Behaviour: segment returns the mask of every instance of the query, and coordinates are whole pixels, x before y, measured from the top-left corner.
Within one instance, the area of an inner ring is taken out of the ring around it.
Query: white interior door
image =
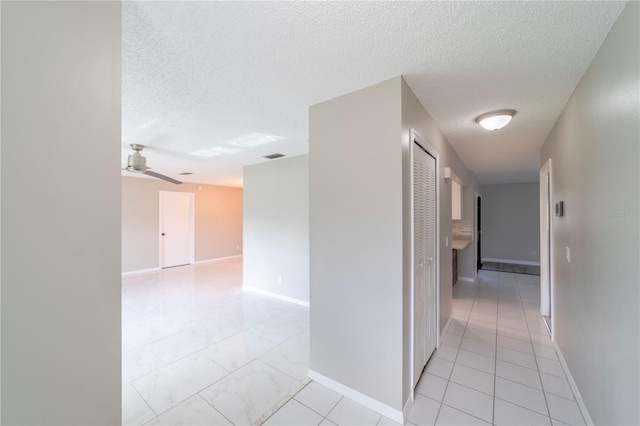
[[[161,267],[165,268],[193,263],[193,219],[194,197],[192,193],[160,191],[160,251]]]
[[[413,227],[414,233],[413,249],[414,281],[414,363],[413,380],[416,385],[427,362],[436,347],[437,322],[436,317],[436,266],[435,261],[436,253],[436,160],[415,143],[413,161],[413,197],[414,219]]]

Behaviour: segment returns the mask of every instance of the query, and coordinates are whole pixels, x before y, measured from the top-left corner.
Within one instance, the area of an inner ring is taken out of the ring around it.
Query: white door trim
[[[478,277],[478,271],[477,267],[478,263],[478,227],[479,223],[478,214],[478,198],[482,197],[478,191],[474,191],[473,204],[473,217],[472,230],[473,234],[472,241],[474,248],[474,263],[473,267],[474,271],[474,278]]]
[[[410,185],[411,189],[410,212],[410,220],[411,250],[410,254],[411,262],[410,268],[411,274],[411,300],[410,307],[411,323],[410,368],[411,398],[412,404],[415,399],[414,374],[414,367],[415,361],[414,356],[415,344],[414,327],[415,309],[414,261],[414,206],[413,195],[414,181],[413,176],[414,146],[417,142],[425,151],[434,158],[436,164],[435,169],[436,177],[435,181],[436,201],[436,250],[435,257],[436,273],[435,271],[436,281],[435,309],[436,317],[436,349],[440,348],[440,209],[440,192],[439,188],[440,176],[440,163],[438,151],[424,140],[416,130],[411,129],[410,136]]]
[[[550,316],[551,320],[550,329],[552,340],[554,335],[555,323],[554,294],[553,265],[554,247],[553,242],[554,238],[553,227],[554,218],[553,207],[553,176],[552,159],[548,159],[541,168],[539,173],[540,179],[540,254],[541,280],[541,313],[545,303],[550,305]],[[546,186],[546,177],[547,173],[549,177],[548,182],[548,195]],[[549,288],[548,294],[545,294],[545,288]],[[548,218],[548,234],[547,231],[547,216]],[[546,302],[548,297],[549,303]]]
[[[178,191],[159,191],[159,212],[158,233],[159,245],[158,243],[159,253],[159,266],[160,270],[164,267],[163,263],[163,240],[162,236],[163,220],[163,199],[165,193],[170,193],[177,192],[189,195],[190,207],[190,222],[189,226],[190,230],[190,241],[189,245],[190,249],[189,258],[189,264],[195,264],[195,198],[193,193]]]

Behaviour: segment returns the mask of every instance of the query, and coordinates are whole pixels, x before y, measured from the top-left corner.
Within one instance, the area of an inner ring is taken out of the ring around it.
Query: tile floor
[[[308,382],[307,374],[309,359],[309,312],[307,308],[268,297],[242,291],[242,260],[236,259],[168,269],[158,272],[123,278],[122,294],[123,306],[123,425],[244,425],[260,423]]]
[[[306,378],[309,356],[309,309],[241,290],[242,264],[240,259],[170,269],[123,279],[123,424],[178,425],[243,425],[263,423],[267,425],[392,425],[396,423]],[[459,282],[454,288],[453,319],[439,349],[430,360],[417,387],[415,404],[408,420],[409,425],[541,424],[585,424],[538,311],[539,277],[481,270],[477,285]]]
[[[418,384],[414,406],[408,420],[408,425],[480,425],[484,424],[505,425],[583,425],[584,421],[539,312],[539,277],[508,273],[481,271],[476,285],[461,282],[454,286],[453,319],[439,349],[430,360]],[[395,425],[396,423],[312,381],[266,421],[264,425]]]

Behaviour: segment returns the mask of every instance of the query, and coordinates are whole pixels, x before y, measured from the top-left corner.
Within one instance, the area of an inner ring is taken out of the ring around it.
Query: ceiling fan
[[[167,176],[151,171],[149,167],[146,166],[146,158],[140,154],[145,146],[140,144],[132,144],[130,145],[134,152],[133,154],[128,156],[128,163],[125,169],[130,172],[137,173],[141,173],[153,177],[167,181],[174,184],[182,184],[182,182]]]

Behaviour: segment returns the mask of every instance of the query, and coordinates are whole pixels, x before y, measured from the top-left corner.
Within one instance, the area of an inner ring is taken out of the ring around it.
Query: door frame
[[[540,181],[540,249],[540,270],[541,274],[540,281],[541,313],[542,315],[543,298],[543,288],[548,287],[549,291],[550,321],[549,327],[552,341],[554,339],[555,329],[554,286],[553,272],[554,270],[554,237],[553,226],[554,222],[553,203],[553,173],[552,160],[550,157],[540,169],[539,173]],[[548,173],[548,194],[546,188],[542,188],[546,181],[544,178]],[[548,215],[548,232],[545,236],[545,232],[547,225],[545,215]]]
[[[413,175],[414,171],[413,165],[415,144],[417,144],[435,159],[436,222],[435,226],[436,230],[435,255],[435,288],[436,292],[435,297],[436,333],[436,349],[440,348],[440,212],[439,208],[440,204],[440,192],[439,188],[440,176],[440,161],[438,151],[424,140],[416,130],[411,129],[410,136],[410,186],[411,190],[410,205],[410,261],[411,301],[410,306],[411,324],[410,331],[411,335],[410,356],[411,401],[414,402],[415,398],[414,373],[415,359],[415,291],[414,262],[414,181]]]
[[[190,204],[190,216],[189,218],[190,222],[189,226],[190,230],[190,241],[189,245],[190,249],[189,258],[189,264],[195,264],[195,194],[190,192],[176,191],[160,191],[159,193],[159,213],[158,232],[159,264],[159,268],[163,270],[164,258],[163,254],[164,252],[164,245],[162,236],[163,220],[163,202],[165,193],[178,193],[188,195]]]
[[[481,210],[481,200],[482,196],[475,190],[474,203],[474,209],[473,213],[474,219],[474,232],[475,236],[474,241],[474,248],[475,270],[475,276],[477,276],[480,269],[479,266],[482,262],[481,256],[482,254],[481,245],[482,241]],[[480,209],[480,215],[477,213]],[[480,250],[477,248],[480,247]]]

